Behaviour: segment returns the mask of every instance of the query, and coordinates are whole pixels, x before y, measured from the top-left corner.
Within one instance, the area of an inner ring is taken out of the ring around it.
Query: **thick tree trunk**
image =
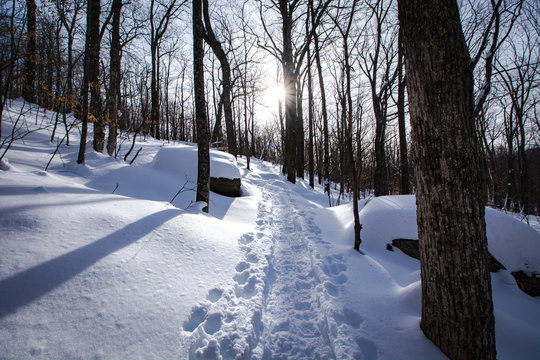
[[[208,124],[205,101],[204,78],[204,59],[203,38],[204,30],[202,20],[202,0],[193,0],[193,52],[195,108],[197,135],[198,151],[198,175],[197,184],[196,201],[202,201],[207,204],[202,210],[208,213],[209,207],[210,162]]]
[[[480,166],[473,112],[473,79],[467,47],[460,25],[459,13],[456,1],[444,0],[434,2],[419,0],[404,0],[399,2],[399,18],[402,30],[409,95],[417,192],[417,208],[422,284],[422,312],[421,329],[450,359],[496,359],[494,321],[484,213],[482,197]]]
[[[117,139],[118,105],[118,100],[120,92],[121,51],[120,36],[120,20],[122,5],[122,0],[113,0],[111,12],[113,12],[112,23],[112,33],[110,55],[110,81],[109,92],[107,102],[108,112],[109,132],[107,146],[107,152],[111,157],[116,149]]]

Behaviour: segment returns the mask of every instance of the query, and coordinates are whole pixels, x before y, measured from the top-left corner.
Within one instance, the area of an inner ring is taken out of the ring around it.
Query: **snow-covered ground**
[[[143,147],[133,166],[92,151],[88,142],[86,165],[76,165],[79,132],[74,128],[69,147],[62,145],[47,172],[43,171],[57,145],[49,141],[55,114],[34,108],[23,116],[29,129],[45,127],[12,144],[0,174],[0,359],[104,358],[129,359],[441,359],[446,358],[420,331],[420,287],[419,262],[398,251],[386,251],[386,244],[397,238],[417,238],[414,196],[376,198],[360,202],[364,256],[353,250],[351,204],[328,208],[328,199],[320,189],[313,190],[303,181],[290,185],[274,165],[253,159],[251,171],[245,168],[245,159],[238,159],[244,197],[232,199],[211,192],[210,214],[201,213],[199,204],[194,204],[196,178],[192,146],[139,139],[134,152]],[[498,359],[537,359],[540,349],[540,300],[520,292],[508,270],[492,274]],[[488,209],[487,216],[489,249],[510,270],[540,271],[540,234],[507,214]],[[23,104],[17,100],[6,110],[2,124],[3,136],[10,134]],[[228,156],[214,153],[220,173],[234,178],[236,173]],[[120,155],[130,148],[126,140]],[[56,135],[61,139],[64,134],[60,127]]]

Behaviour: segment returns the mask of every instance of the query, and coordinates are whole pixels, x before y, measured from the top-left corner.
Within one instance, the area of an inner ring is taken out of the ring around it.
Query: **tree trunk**
[[[159,61],[157,51],[157,44],[158,40],[154,39],[151,45],[151,61],[152,65],[151,72],[151,113],[150,120],[151,134],[155,139],[160,139],[160,119],[158,79],[157,66],[158,68],[157,62]]]
[[[105,140],[104,128],[101,105],[101,89],[99,79],[99,69],[100,63],[99,59],[100,51],[100,12],[101,8],[100,4],[100,0],[88,0],[88,7],[93,2],[91,10],[89,8],[88,12],[92,18],[92,34],[96,36],[93,38],[89,49],[90,53],[88,67],[88,78],[91,98],[90,100],[89,115],[91,120],[94,124],[94,135],[93,146],[95,151],[102,152],[104,147],[104,138]]]
[[[109,132],[107,146],[107,152],[111,157],[116,149],[117,137],[118,107],[118,100],[120,92],[121,51],[120,36],[120,20],[122,5],[123,5],[122,0],[113,0],[111,12],[113,12],[112,23],[112,31],[110,55],[110,82],[108,98],[107,100],[108,112]]]
[[[529,201],[529,182],[528,169],[529,169],[527,156],[525,147],[526,143],[526,139],[523,112],[519,110],[516,116],[518,127],[518,135],[519,133],[518,142],[518,160],[520,180],[520,197],[522,210],[524,214],[530,214],[531,212]]]
[[[84,64],[84,70],[81,94],[81,117],[82,124],[80,145],[77,163],[83,164],[85,160],[85,153],[87,136],[88,110],[89,85],[90,86],[98,81],[99,59],[99,26],[100,4],[100,0],[88,0],[87,9],[87,25],[85,49]]]
[[[296,161],[295,159],[297,177],[304,179],[304,138],[303,115],[303,111],[302,96],[303,92],[299,77],[297,79],[297,89],[296,94],[297,98],[296,105],[297,103],[296,124]]]
[[[206,28],[206,32],[205,41],[209,44],[220,63],[222,75],[222,80],[223,92],[221,97],[221,101],[223,105],[223,109],[225,117],[225,122],[227,137],[228,152],[236,157],[238,155],[238,151],[232,111],[231,97],[232,87],[230,65],[225,52],[213,32],[210,20],[208,1],[204,0],[204,20]]]
[[[398,92],[397,105],[398,119],[399,137],[400,159],[400,194],[410,194],[408,157],[408,153],[406,129],[405,118],[405,93],[406,81],[403,75],[403,53],[401,36],[400,32],[398,43],[399,50],[398,59]]]
[[[349,161],[349,165],[351,169],[353,200],[354,233],[354,248],[356,251],[360,251],[361,238],[360,234],[362,227],[359,216],[358,199],[359,201],[358,190],[358,179],[356,170],[356,166],[353,147],[353,105],[351,91],[351,68],[349,60],[348,39],[354,16],[357,0],[353,2],[348,24],[347,29],[343,35],[343,39],[346,81],[346,98],[348,106],[346,110],[347,112],[347,145]]]
[[[307,56],[307,76],[308,98],[308,119],[309,131],[308,135],[309,139],[308,146],[308,161],[309,183],[310,187],[314,188],[314,145],[313,112],[313,99],[312,78],[311,65],[312,63],[311,58],[310,47],[311,43],[308,43]],[[306,34],[308,31],[308,24],[306,21]]]
[[[284,166],[288,181],[292,183],[296,183],[296,169],[295,165],[296,155],[296,99],[296,74],[293,60],[292,37],[292,15],[289,8],[289,0],[279,0],[280,10],[282,18],[282,37],[283,41],[282,62],[284,80],[285,100],[285,131]]]
[[[193,0],[193,50],[194,82],[195,110],[196,120],[198,151],[198,173],[197,184],[196,201],[201,201],[207,203],[203,209],[204,213],[209,211],[210,156],[209,151],[209,139],[206,108],[205,101],[204,78],[204,59],[203,38],[204,30],[202,20],[202,0]]]
[[[318,73],[319,82],[321,97],[321,109],[323,120],[323,147],[324,151],[323,162],[323,175],[325,182],[324,186],[325,192],[327,192],[330,200],[330,168],[329,145],[328,115],[327,114],[324,81],[321,62],[320,57],[320,51],[319,47],[318,36],[316,32],[314,34],[314,38],[315,56]]]
[[[426,335],[451,359],[496,359],[494,320],[486,236],[484,206],[482,199],[480,164],[473,113],[473,79],[467,47],[460,25],[459,13],[456,1],[444,0],[433,2],[418,0],[399,1],[399,19],[402,29],[409,94],[417,196],[417,215],[420,251],[422,290],[422,317],[420,326]]]
[[[380,101],[375,97],[373,101],[376,122],[375,137],[375,159],[374,182],[374,188],[375,196],[383,196],[388,195],[389,191],[388,182],[388,173],[386,161],[385,145],[386,135],[386,119],[381,108],[382,105]]]
[[[36,55],[36,9],[37,9],[35,0],[26,0],[27,14],[27,22],[26,45],[24,65],[23,76],[23,89],[22,96],[27,102],[34,103],[36,102],[35,91],[36,65],[37,56]]]

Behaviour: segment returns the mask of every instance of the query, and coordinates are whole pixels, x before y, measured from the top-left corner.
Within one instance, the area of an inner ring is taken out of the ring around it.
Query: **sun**
[[[268,85],[264,91],[263,96],[262,103],[266,108],[271,109],[277,109],[278,103],[280,100],[283,102],[285,95],[284,89],[282,85],[274,82],[273,82]]]

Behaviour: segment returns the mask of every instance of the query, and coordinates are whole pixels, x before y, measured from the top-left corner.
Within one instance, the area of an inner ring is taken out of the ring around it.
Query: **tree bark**
[[[26,0],[27,14],[27,23],[26,44],[23,77],[23,89],[22,96],[27,102],[34,103],[36,102],[35,89],[36,67],[36,13],[36,9],[37,9],[35,0]]]
[[[297,98],[296,105],[297,103],[296,122],[296,161],[295,159],[297,177],[304,179],[304,136],[303,113],[303,107],[302,100],[303,90],[301,84],[300,78],[298,76],[297,81],[297,90],[296,94]]]
[[[296,183],[296,169],[295,165],[296,153],[296,90],[296,75],[292,51],[292,14],[289,8],[289,0],[279,0],[279,4],[282,21],[282,37],[283,41],[282,62],[284,80],[285,100],[285,147],[283,151],[284,155],[284,166],[288,181],[292,183]]]
[[[400,159],[400,194],[410,194],[409,176],[408,155],[405,112],[405,93],[406,81],[403,72],[403,53],[401,36],[400,32],[398,42],[398,79],[397,77],[398,84],[397,105],[398,119],[399,137]]]
[[[347,148],[349,160],[349,165],[351,169],[351,173],[353,190],[353,207],[354,229],[354,248],[356,251],[360,251],[361,238],[360,234],[362,227],[359,216],[358,199],[359,201],[358,188],[358,181],[353,146],[353,104],[351,90],[351,69],[349,56],[350,57],[348,44],[348,40],[354,16],[357,0],[355,0],[352,6],[346,31],[342,33],[343,37],[343,47],[345,64],[346,84],[347,116]]]
[[[117,137],[118,107],[118,100],[120,92],[121,51],[120,36],[120,19],[122,7],[122,0],[113,0],[111,12],[113,12],[112,23],[112,31],[110,55],[110,82],[108,98],[107,100],[108,112],[109,132],[107,146],[107,152],[111,157],[116,149]]]
[[[81,92],[81,120],[82,124],[80,145],[77,163],[83,164],[85,160],[85,156],[87,132],[87,127],[89,115],[88,107],[89,87],[98,81],[99,59],[99,26],[100,4],[100,0],[88,0],[87,9],[87,25],[85,49],[83,82]]]
[[[95,151],[99,152],[103,151],[105,138],[102,112],[101,93],[101,88],[99,80],[99,69],[100,63],[99,59],[100,51],[100,11],[101,9],[100,0],[88,0],[88,12],[92,18],[86,20],[92,22],[92,39],[89,50],[90,52],[88,67],[88,78],[91,96],[90,100],[89,115],[90,119],[94,124],[94,133],[93,146]],[[89,6],[91,2],[93,6]]]
[[[218,59],[220,63],[222,75],[222,92],[221,100],[225,117],[225,122],[227,137],[228,152],[236,157],[238,153],[232,110],[231,98],[232,86],[230,65],[225,52],[222,47],[220,42],[216,38],[211,25],[208,6],[208,1],[204,0],[204,20],[206,28],[206,34],[205,39]]]
[[[203,43],[204,29],[202,21],[202,0],[193,0],[193,50],[194,82],[195,110],[196,120],[198,151],[198,175],[197,182],[196,201],[201,201],[207,204],[202,210],[207,213],[209,209],[209,196],[210,164],[208,124],[205,101],[204,78],[204,54]]]
[[[314,36],[314,42],[315,56],[318,74],[320,91],[321,95],[321,109],[323,120],[323,147],[324,151],[323,162],[323,176],[325,181],[324,186],[325,192],[327,192],[330,200],[330,168],[329,145],[328,115],[327,114],[326,100],[324,83],[324,79],[323,75],[321,62],[320,57],[320,51],[318,37],[317,33],[315,31]]]
[[[308,161],[309,183],[310,187],[314,188],[314,133],[313,124],[314,120],[313,109],[313,99],[312,76],[312,72],[311,70],[312,62],[310,49],[311,45],[311,41],[307,45],[307,76],[308,98],[308,135],[309,139],[308,146]],[[308,23],[306,20],[306,35],[309,31]],[[308,14],[308,21],[309,19],[309,12]]]
[[[426,335],[451,359],[496,359],[494,320],[488,259],[484,207],[482,197],[480,165],[473,112],[473,79],[467,46],[462,32],[457,4],[451,0],[433,2],[420,0],[401,0],[399,4],[399,18],[402,30],[408,84],[414,152],[415,173],[417,188],[417,217],[420,249],[422,292],[422,317],[420,326]]]

